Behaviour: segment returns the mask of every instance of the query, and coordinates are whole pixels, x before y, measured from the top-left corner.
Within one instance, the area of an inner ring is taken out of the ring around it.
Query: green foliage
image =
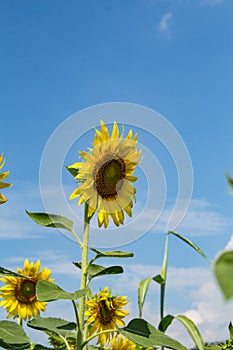
[[[30,212],[26,211],[27,215],[38,224],[44,227],[53,228],[59,228],[67,230],[73,233],[73,223],[71,220],[64,216],[52,214],[42,213],[37,212],[37,213]]]
[[[44,280],[42,280],[37,283],[36,290],[37,299],[40,301],[44,302],[48,302],[57,300],[62,299],[70,300],[74,300],[78,299],[82,297],[87,293],[88,289],[78,290],[72,293],[64,291],[64,290],[57,285],[48,281]]]
[[[229,184],[232,189],[233,189],[233,178],[231,177],[227,174],[226,173],[226,177]]]
[[[160,331],[165,332],[166,330],[172,322],[174,318],[174,316],[170,315],[166,315],[168,316],[163,317],[160,322],[158,328]]]
[[[126,327],[119,329],[119,332],[132,341],[142,346],[147,347],[161,346],[177,350],[186,350],[187,348],[177,341],[169,337],[162,332],[153,327],[151,324],[142,319],[132,319]]]
[[[138,290],[138,299],[139,315],[140,319],[142,316],[142,311],[145,299],[151,282],[152,278],[145,278],[139,283]]]
[[[233,251],[226,251],[219,256],[214,263],[214,272],[221,290],[226,300],[232,299],[233,295]]]
[[[89,280],[89,281],[94,278],[106,275],[116,274],[120,274],[124,272],[123,268],[120,266],[115,266],[105,267],[100,265],[94,264],[90,264],[88,268],[87,273]],[[73,264],[80,269],[82,269],[82,265],[81,262],[74,262]]]
[[[30,340],[27,336],[22,327],[20,327],[17,323],[10,321],[0,321],[0,346],[5,349],[9,349],[18,350],[28,349],[30,346]]]
[[[28,278],[28,276],[23,276],[25,275],[19,274],[17,273],[2,267],[0,267],[0,276],[8,276],[19,277]]]
[[[70,322],[60,318],[54,318],[50,317],[48,318],[44,318],[40,316],[37,316],[37,317],[28,322],[27,325],[32,328],[38,330],[45,332],[52,332],[59,336],[61,336],[64,338],[71,338],[76,339],[76,334],[75,329],[76,331],[76,325],[74,322]]]
[[[96,255],[95,260],[99,258],[111,258],[126,258],[133,257],[134,255],[134,254],[130,252],[118,251],[110,251],[102,252],[94,248],[91,248],[89,249],[96,253]]]
[[[66,167],[66,168],[73,177],[76,177],[78,175],[79,171],[79,169],[74,168],[67,166]]]
[[[168,234],[170,234],[174,235],[185,242],[186,243],[202,256],[209,262],[210,262],[209,258],[206,255],[199,247],[190,240],[178,233],[173,231],[169,231]]]
[[[190,335],[199,350],[204,350],[204,342],[202,337],[198,329],[191,319],[183,315],[179,315],[175,317],[177,318],[176,319],[182,323]]]

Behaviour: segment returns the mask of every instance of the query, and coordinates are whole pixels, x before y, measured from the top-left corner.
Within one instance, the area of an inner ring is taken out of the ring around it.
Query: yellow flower
[[[87,323],[91,324],[90,331],[90,335],[99,332],[107,330],[116,329],[118,325],[123,326],[125,325],[122,319],[129,314],[128,312],[122,309],[128,302],[127,297],[125,296],[118,297],[114,296],[111,296],[111,292],[106,286],[100,293],[95,295],[93,299],[86,301],[86,305],[89,309],[84,313],[87,317]],[[98,336],[98,343],[103,347],[107,341],[109,342],[113,336],[115,332],[108,332],[110,333],[105,333]]]
[[[118,337],[114,337],[109,345],[110,345],[111,350],[135,350],[136,348],[136,344],[132,342],[126,338],[122,338],[124,337],[120,334]]]
[[[8,176],[10,172],[8,171],[6,172],[0,173],[0,190],[1,189],[12,186],[12,184],[3,182],[1,180],[2,180],[8,177]],[[2,169],[4,165],[5,162],[4,157],[4,153],[2,153],[2,155],[0,157],[0,169]],[[6,197],[2,194],[0,192],[0,205],[5,203],[7,201]]]
[[[37,300],[36,295],[36,287],[37,283],[41,280],[47,280],[53,283],[54,279],[50,279],[51,271],[47,267],[40,272],[40,261],[38,260],[35,264],[32,262],[29,263],[28,259],[25,259],[24,264],[24,269],[17,268],[18,273],[28,277],[29,278],[6,276],[8,277],[0,278],[5,284],[4,286],[0,288],[0,298],[3,299],[0,303],[0,306],[2,306],[7,310],[8,314],[7,318],[11,317],[15,318],[19,316],[23,319],[29,319],[33,316],[37,316],[41,311],[45,311],[46,302],[41,302]]]
[[[137,177],[133,176],[134,171],[140,161],[141,151],[137,151],[137,134],[134,137],[131,129],[125,139],[123,139],[123,130],[120,136],[117,122],[114,122],[111,137],[105,124],[101,119],[100,123],[101,127],[101,131],[96,129],[96,134],[94,135],[93,148],[89,148],[89,152],[79,152],[84,161],[75,163],[68,168],[80,169],[78,173],[75,177],[81,184],[76,188],[70,196],[69,199],[80,197],[78,205],[84,204],[84,202],[88,204],[88,217],[91,217],[97,210],[98,214],[98,224],[100,228],[103,224],[106,229],[109,223],[109,217],[111,216],[116,226],[124,223],[124,211],[130,216],[132,216],[133,199],[135,200],[136,189],[131,183],[136,181]]]

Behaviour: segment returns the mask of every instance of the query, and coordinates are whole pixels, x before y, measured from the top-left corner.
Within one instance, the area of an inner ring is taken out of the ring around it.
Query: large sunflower
[[[106,286],[100,293],[95,295],[93,299],[86,301],[86,305],[88,309],[85,313],[86,316],[88,316],[87,323],[91,324],[90,331],[90,335],[99,332],[107,330],[116,329],[118,325],[123,326],[125,325],[122,319],[128,315],[128,311],[121,309],[129,302],[126,300],[126,296],[117,297],[115,296],[111,296],[111,292]],[[113,336],[113,331],[108,333],[104,333],[98,336],[98,343],[104,348],[105,343],[110,341]]]
[[[137,135],[133,135],[131,129],[125,139],[123,139],[123,130],[121,136],[116,121],[113,126],[111,136],[105,123],[101,120],[100,123],[101,127],[101,131],[97,130],[94,136],[93,147],[89,152],[79,152],[84,161],[72,164],[69,168],[74,168],[79,170],[75,177],[81,184],[76,188],[70,196],[69,199],[80,197],[78,205],[82,205],[85,201],[88,205],[88,216],[91,217],[96,210],[98,213],[98,224],[100,228],[104,224],[105,229],[108,225],[110,215],[117,227],[124,222],[124,211],[130,216],[132,216],[133,199],[135,200],[136,189],[131,183],[136,181],[137,177],[133,176],[134,171],[140,160],[141,151],[137,151]]]
[[[119,337],[114,337],[110,343],[110,349],[113,350],[135,350],[136,348],[136,344],[132,342],[126,338],[124,338],[121,334],[117,336]]]
[[[37,300],[36,295],[36,287],[37,283],[41,280],[47,280],[53,283],[53,279],[50,279],[51,271],[47,267],[40,272],[40,263],[39,259],[35,264],[33,262],[29,262],[27,258],[24,262],[24,269],[17,268],[17,272],[25,276],[25,278],[21,277],[16,277],[8,276],[0,279],[6,284],[0,288],[0,298],[3,299],[0,303],[0,306],[2,306],[7,310],[8,314],[7,318],[14,317],[12,318],[20,317],[23,319],[29,319],[33,316],[37,316],[41,311],[45,311],[46,302],[41,302]]]
[[[0,189],[6,188],[12,186],[12,184],[3,182],[1,180],[3,180],[8,177],[8,176],[10,172],[8,171],[6,172],[0,173],[0,185]],[[3,204],[7,201],[6,197],[2,194],[0,192],[0,205]],[[0,169],[2,169],[4,165],[5,161],[4,159],[4,155],[2,152],[2,155],[0,157]]]

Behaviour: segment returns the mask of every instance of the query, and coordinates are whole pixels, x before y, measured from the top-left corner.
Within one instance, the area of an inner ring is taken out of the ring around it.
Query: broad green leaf
[[[92,350],[101,349],[99,347],[91,345],[87,346],[87,348],[88,350]]]
[[[30,341],[26,334],[21,326],[19,326],[16,322],[8,321],[0,321],[0,345],[2,348],[9,349],[28,349],[30,346]]]
[[[106,267],[99,265],[95,264],[91,264],[88,269],[88,276],[90,281],[91,279],[105,275],[116,274],[120,274],[124,272],[123,268],[120,266],[114,266]],[[74,262],[73,264],[80,269],[82,268],[82,264],[79,262]]]
[[[210,346],[205,346],[205,348],[203,349],[208,350],[220,350],[223,348],[221,346],[217,345],[208,345]]]
[[[226,300],[232,299],[233,295],[233,251],[226,251],[220,255],[214,263],[214,272],[220,287]]]
[[[61,299],[71,300],[75,300],[82,297],[83,296],[87,293],[87,289],[78,290],[74,292],[70,293],[65,291],[57,285],[48,281],[44,280],[42,280],[37,283],[36,290],[37,298],[39,301],[46,302],[53,301]]]
[[[8,276],[19,277],[28,278],[28,276],[25,276],[21,274],[19,274],[10,270],[6,269],[2,267],[0,267],[0,276]]]
[[[230,338],[233,339],[233,327],[231,321],[228,328],[229,330]]]
[[[73,233],[73,222],[69,219],[66,217],[59,215],[44,213],[38,213],[40,212],[34,213],[26,211],[27,215],[31,218],[38,224],[45,227],[59,228],[67,230]]]
[[[178,233],[173,231],[169,231],[168,234],[172,234],[176,236],[182,240],[195,250],[209,262],[211,261],[209,259],[206,255],[199,247],[190,240]]]
[[[116,274],[120,274],[124,272],[123,268],[120,266],[111,266],[106,268],[106,267],[99,265],[91,264],[88,270],[88,272],[89,280],[90,280],[97,277],[105,275]]]
[[[132,319],[126,327],[119,329],[119,333],[123,334],[126,337],[130,340],[142,346],[147,347],[161,346],[177,350],[187,350],[187,348],[177,341],[169,337],[162,332],[156,329],[149,323],[142,319]]]
[[[96,259],[99,258],[109,257],[116,258],[126,258],[133,257],[134,255],[134,253],[121,251],[110,251],[102,252],[94,248],[90,248],[92,251],[96,253]]]
[[[66,167],[66,168],[74,178],[75,177],[78,175],[79,171],[79,169],[74,168],[67,166]]]
[[[180,315],[176,316],[176,319],[182,323],[185,327],[188,332],[192,338],[196,345],[199,350],[204,350],[204,342],[202,337],[198,329],[192,320],[187,317],[183,315]]]
[[[162,319],[159,324],[158,329],[163,332],[165,332],[169,326],[172,322],[174,318],[174,316],[170,315],[168,315],[163,318]]]
[[[38,330],[44,331],[44,332],[48,331],[56,333],[58,335],[62,335],[63,337],[67,337],[71,338],[76,339],[76,333],[74,332],[76,328],[76,324],[72,322],[70,322],[60,318],[51,318],[53,317],[44,318],[40,316],[37,316],[37,317],[27,322],[27,325],[32,328]]]
[[[144,303],[152,278],[145,278],[139,283],[138,290],[138,299],[139,315],[140,319],[142,316],[142,311]]]
[[[164,279],[161,275],[162,274],[159,274],[155,276],[151,279],[161,285],[165,284],[165,280]]]

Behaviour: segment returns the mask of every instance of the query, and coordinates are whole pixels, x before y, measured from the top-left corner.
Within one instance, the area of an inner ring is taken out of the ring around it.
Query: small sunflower
[[[10,172],[8,171],[6,172],[0,173],[0,185],[0,189],[6,188],[12,186],[12,184],[3,182],[1,180],[3,180],[8,177],[8,176]],[[0,169],[2,169],[4,165],[5,162],[4,157],[4,153],[2,153],[2,155],[0,157]],[[5,196],[0,193],[0,205],[5,203],[7,200]]]
[[[108,227],[110,215],[116,226],[124,223],[124,211],[130,216],[132,216],[133,199],[135,201],[136,188],[131,183],[136,181],[137,177],[133,176],[134,171],[140,161],[141,151],[137,151],[137,133],[134,137],[131,129],[125,139],[123,139],[123,130],[121,135],[119,135],[118,123],[114,122],[111,137],[109,131],[105,124],[101,119],[100,123],[101,131],[95,129],[96,133],[94,136],[93,147],[89,152],[79,152],[84,161],[75,163],[68,167],[78,169],[78,173],[75,177],[81,184],[77,187],[69,197],[70,200],[75,198],[80,197],[78,205],[82,205],[85,201],[88,205],[88,217],[91,217],[97,210],[98,214],[98,223],[99,227],[103,226]]]
[[[0,298],[3,299],[0,303],[0,306],[2,306],[7,310],[8,314],[7,318],[11,317],[15,318],[19,316],[23,319],[29,319],[33,316],[37,316],[40,312],[45,310],[47,303],[38,301],[36,297],[36,287],[37,283],[41,280],[47,280],[53,283],[54,279],[50,279],[51,271],[47,267],[40,272],[40,261],[38,260],[35,264],[32,262],[29,263],[28,259],[25,259],[24,264],[24,269],[17,268],[17,272],[25,276],[25,278],[21,277],[16,277],[8,276],[0,279],[6,284],[0,288]]]
[[[110,349],[113,350],[135,350],[136,348],[136,344],[132,342],[126,338],[124,338],[121,334],[117,336],[119,337],[114,337],[110,343]]]
[[[111,296],[111,292],[106,286],[100,293],[95,295],[93,299],[86,301],[86,305],[89,309],[84,313],[88,318],[87,323],[91,324],[90,331],[90,335],[99,332],[107,330],[116,329],[118,325],[123,326],[125,325],[123,319],[129,312],[121,309],[128,303],[127,297],[125,296],[118,297],[114,296]],[[103,347],[105,343],[110,341],[113,336],[113,332],[108,332],[110,333],[105,333],[98,336],[98,343]]]

